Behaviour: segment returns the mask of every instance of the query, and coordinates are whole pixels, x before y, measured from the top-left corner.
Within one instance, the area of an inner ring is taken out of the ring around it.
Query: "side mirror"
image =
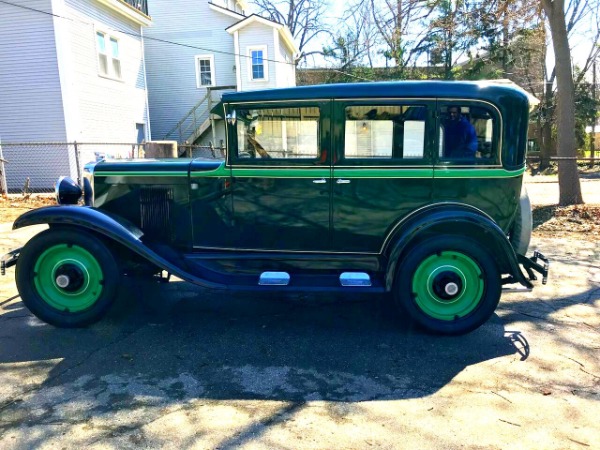
[[[226,119],[228,124],[233,126],[236,122],[236,110],[233,110],[231,113],[226,115]]]

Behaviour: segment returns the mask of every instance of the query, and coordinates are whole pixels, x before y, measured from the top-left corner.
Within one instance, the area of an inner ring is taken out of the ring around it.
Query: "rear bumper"
[[[517,255],[519,264],[524,268],[528,276],[529,281],[533,281],[537,280],[537,276],[535,275],[534,271],[539,273],[542,277],[542,284],[547,284],[547,280],[549,272],[550,262],[541,252],[535,251],[534,252],[533,256],[529,258],[525,256],[521,255]],[[538,260],[542,262],[542,264],[538,264]]]
[[[533,290],[534,286],[532,282],[538,280],[538,278],[535,273],[536,272],[542,276],[542,284],[546,284],[549,272],[550,261],[542,253],[535,251],[532,257],[527,257],[523,255],[517,254],[518,266],[519,273],[502,279],[502,285],[510,285],[518,283],[522,285],[522,288],[507,287],[503,287],[503,292],[528,292]],[[542,261],[541,265],[538,261]]]
[[[4,276],[6,273],[6,269],[16,264],[20,254],[22,247],[17,249],[13,250],[2,256],[0,260],[0,275]]]

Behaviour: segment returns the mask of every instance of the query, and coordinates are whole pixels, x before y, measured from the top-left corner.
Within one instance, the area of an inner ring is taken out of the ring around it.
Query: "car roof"
[[[436,98],[479,99],[486,100],[496,103],[506,96],[527,101],[527,93],[518,87],[495,84],[491,81],[468,82],[462,81],[399,81],[395,82],[368,82],[362,83],[328,84],[250,91],[223,93],[222,103],[255,102],[282,100],[354,99],[359,98]]]

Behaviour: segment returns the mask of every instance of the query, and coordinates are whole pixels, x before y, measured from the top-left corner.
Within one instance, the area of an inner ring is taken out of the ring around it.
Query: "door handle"
[[[347,179],[337,179],[336,182],[336,184],[350,184],[351,182],[351,180]]]
[[[315,184],[324,184],[328,181],[324,178],[319,178],[321,179],[315,179],[311,181]]]

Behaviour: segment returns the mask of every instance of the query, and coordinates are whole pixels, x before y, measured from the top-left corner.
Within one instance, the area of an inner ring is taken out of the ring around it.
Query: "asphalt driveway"
[[[534,243],[552,259],[552,278],[547,286],[539,286],[534,292],[505,295],[495,316],[485,326],[466,336],[451,338],[426,335],[395,314],[385,297],[265,296],[214,293],[178,281],[143,289],[134,281],[123,284],[120,298],[107,319],[84,330],[60,330],[38,321],[22,305],[14,284],[14,268],[0,280],[0,449],[60,448],[257,448],[440,448],[600,448],[600,243],[573,239],[534,239]],[[0,225],[0,252],[26,239],[38,229],[12,233],[8,225]]]

